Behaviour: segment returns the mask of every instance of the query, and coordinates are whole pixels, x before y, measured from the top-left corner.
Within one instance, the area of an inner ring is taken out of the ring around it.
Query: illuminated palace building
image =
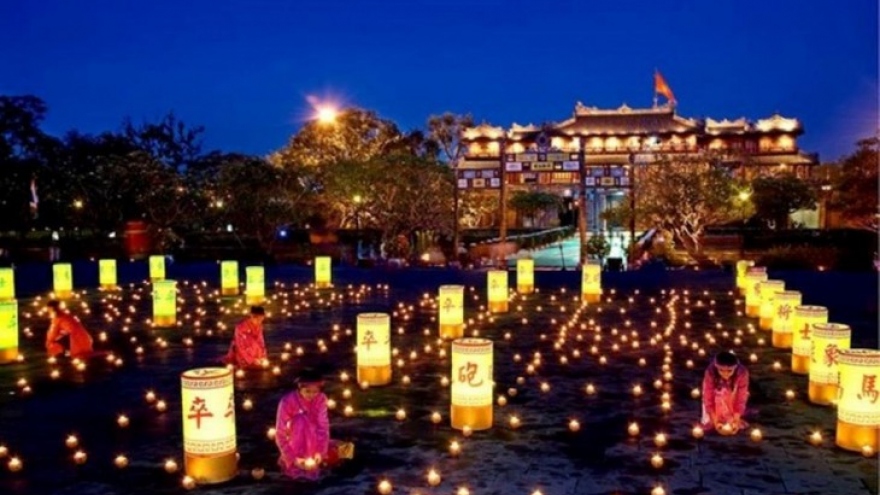
[[[747,180],[759,175],[789,172],[806,179],[817,162],[817,156],[800,151],[796,140],[804,131],[798,120],[775,115],[753,122],[744,119],[724,120],[686,118],[676,114],[674,104],[636,110],[625,105],[610,110],[576,104],[572,118],[539,126],[514,124],[508,130],[484,124],[464,130],[462,137],[466,152],[456,171],[458,188],[466,195],[479,191],[509,200],[518,191],[533,190],[559,194],[572,214],[549,215],[551,219],[535,224],[508,208],[503,216],[507,227],[533,226],[548,227],[558,224],[577,225],[575,205],[583,193],[587,199],[587,231],[628,232],[627,226],[608,225],[600,216],[601,212],[624,199],[630,184],[632,167],[658,160],[664,156],[712,152],[722,158],[736,176]]]

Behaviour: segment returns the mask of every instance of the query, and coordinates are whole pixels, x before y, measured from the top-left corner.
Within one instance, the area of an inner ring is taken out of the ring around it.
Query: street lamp
[[[361,252],[361,233],[360,212],[361,206],[363,199],[359,194],[355,194],[352,199],[355,206],[356,237],[357,246],[356,250],[356,257],[359,261]]]
[[[821,198],[822,200],[820,216],[821,216],[820,226],[823,230],[828,228],[828,201],[832,188],[831,184],[826,183],[821,185]]]
[[[319,123],[327,125],[335,123],[339,114],[338,109],[332,106],[328,105],[324,105],[317,108],[316,113],[316,118]]]

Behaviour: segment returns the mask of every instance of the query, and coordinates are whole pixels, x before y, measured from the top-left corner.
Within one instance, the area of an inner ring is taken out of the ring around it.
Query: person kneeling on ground
[[[719,352],[704,373],[702,388],[702,428],[709,430],[714,429],[723,435],[732,435],[749,425],[743,418],[749,396],[749,373],[746,367],[742,365],[737,356],[730,350]]]
[[[50,357],[54,357],[64,353],[64,347],[60,342],[65,336],[69,336],[70,354],[71,358],[89,358],[93,353],[93,339],[79,320],[68,312],[62,309],[59,300],[50,300],[47,305],[48,314],[51,319],[51,324],[46,337],[45,346]]]
[[[223,360],[227,364],[232,364],[239,367],[246,367],[259,366],[267,356],[263,332],[263,322],[265,318],[265,309],[261,306],[252,306],[248,317],[236,325],[233,339],[228,352]]]

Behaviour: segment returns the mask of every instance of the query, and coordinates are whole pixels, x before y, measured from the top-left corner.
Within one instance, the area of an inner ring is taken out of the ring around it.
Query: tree
[[[144,123],[139,127],[132,124],[131,120],[126,120],[123,125],[122,133],[134,147],[146,153],[165,166],[181,173],[185,173],[191,165],[202,156],[201,137],[204,132],[204,126],[189,127],[172,113],[168,113],[161,121],[155,123]]]
[[[835,192],[832,205],[840,210],[845,225],[854,228],[876,232],[880,229],[880,211],[878,211],[878,163],[880,163],[880,135],[857,142],[857,150],[851,155],[843,159],[840,169],[840,177],[834,188]]]
[[[751,200],[755,208],[755,213],[757,217],[767,222],[772,222],[776,229],[787,229],[789,225],[789,215],[797,210],[815,208],[817,198],[815,189],[808,182],[798,178],[793,174],[788,173],[779,175],[758,177],[753,180],[751,186],[752,191]]]
[[[509,206],[523,216],[529,218],[534,225],[538,216],[542,216],[548,209],[552,209],[555,213],[561,205],[562,201],[560,197],[554,194],[536,191],[516,191],[508,202]]]
[[[460,205],[461,215],[460,222],[468,228],[475,228],[490,225],[494,225],[494,219],[498,212],[498,200],[497,193],[493,191],[477,190],[473,190],[462,193],[460,198],[461,206]]]
[[[464,130],[473,126],[473,118],[470,114],[458,115],[449,112],[439,115],[431,115],[428,120],[428,136],[438,145],[444,160],[453,170],[457,170],[459,162],[467,150],[461,140]],[[461,204],[458,183],[455,176],[452,184],[453,218],[453,252],[457,257],[460,242],[459,221]]]

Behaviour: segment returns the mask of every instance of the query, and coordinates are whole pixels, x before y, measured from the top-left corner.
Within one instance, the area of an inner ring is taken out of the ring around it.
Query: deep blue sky
[[[0,94],[34,94],[46,100],[51,110],[45,128],[57,135],[73,127],[89,133],[116,129],[124,117],[154,120],[171,110],[188,123],[206,126],[206,147],[263,154],[282,146],[311,112],[307,98],[333,96],[347,104],[373,109],[407,129],[422,126],[430,113],[471,112],[477,119],[505,126],[569,118],[576,101],[605,108],[651,106],[654,68],[663,73],[679,100],[679,114],[690,117],[759,119],[777,112],[801,119],[807,130],[800,147],[830,160],[852,151],[855,139],[872,134],[878,126],[878,0],[546,0],[525,2],[498,0],[154,0],[143,2],[112,0],[1,0],[0,5]]]

